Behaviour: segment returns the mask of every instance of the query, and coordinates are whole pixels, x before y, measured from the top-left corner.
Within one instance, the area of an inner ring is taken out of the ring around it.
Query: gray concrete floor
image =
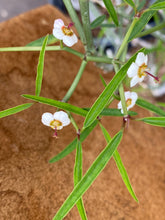
[[[30,10],[38,7],[42,5],[44,5],[48,3],[48,0],[0,0],[0,22],[7,20],[13,17]]]

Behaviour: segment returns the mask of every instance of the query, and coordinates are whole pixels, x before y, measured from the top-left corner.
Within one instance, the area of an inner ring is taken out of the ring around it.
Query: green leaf
[[[107,108],[103,109],[103,110],[100,114],[100,116],[119,116],[123,117],[125,115],[123,114],[122,114],[120,109],[116,109]],[[137,113],[133,111],[128,111],[128,113],[130,116],[134,116],[138,114]],[[89,108],[82,108],[88,111],[91,109]]]
[[[43,74],[44,62],[45,50],[48,38],[48,34],[45,38],[44,42],[43,43],[42,48],[40,52],[39,60],[37,69],[36,84],[36,88],[35,92],[36,96],[39,96],[40,94],[42,82]]]
[[[130,194],[137,203],[138,201],[138,200],[134,191],[132,187],[130,182],[129,177],[123,163],[122,162],[119,152],[116,150],[113,155],[115,161],[121,176]]]
[[[165,9],[165,1],[162,2],[156,3],[155,3],[149,7],[150,9],[157,10]]]
[[[100,25],[100,27],[107,28],[115,28],[117,26],[114,24],[104,23]],[[118,25],[118,27],[121,27],[121,25]]]
[[[49,163],[53,163],[58,161],[62,159],[73,151],[76,147],[77,142],[77,138],[75,138],[66,148],[57,155],[51,159],[50,159]],[[80,142],[82,143],[87,137],[96,126],[98,124],[98,120],[96,120],[92,125],[87,128],[83,130],[80,136]]]
[[[108,132],[100,122],[99,125],[101,129],[105,139],[107,143],[110,141],[111,141],[111,137],[109,133]]]
[[[116,25],[117,27],[118,25],[118,20],[116,12],[111,1],[112,0],[103,0],[103,1],[108,12],[112,19]]]
[[[101,74],[99,75],[101,80],[104,87],[108,86],[107,85],[102,75]]]
[[[83,109],[76,106],[70,105],[72,104],[62,102],[47,98],[39,96],[27,95],[21,95],[24,97],[28,99],[42,103],[56,107],[67,111],[72,112],[79,115],[84,116],[86,116],[87,112],[87,111]]]
[[[142,121],[146,123],[154,126],[165,127],[165,117],[144,117],[146,118],[137,119],[138,121]]]
[[[146,0],[142,0],[141,3],[140,1],[137,7],[137,11],[141,11],[144,7],[146,3]]]
[[[102,15],[98,17],[91,23],[91,29],[95,29],[95,28],[100,26],[105,19],[106,17],[106,15]]]
[[[47,36],[43,36],[45,37],[42,37],[34,41],[33,41],[26,45],[27,46],[42,46],[45,38]],[[51,33],[48,37],[47,45],[49,45],[57,42],[58,41],[60,40],[56,38],[52,35]]]
[[[136,8],[135,2],[134,4],[133,0],[123,0],[128,4],[134,9],[134,10],[136,14],[137,9]]]
[[[81,143],[78,139],[77,141],[76,152],[76,156],[74,170],[74,186],[76,186],[81,179],[82,177],[82,148]]]
[[[153,112],[161,116],[165,116],[165,111],[149,102],[143,99],[138,98],[137,102],[136,100],[136,105],[137,105],[143,108]]]
[[[78,184],[82,177],[82,149],[81,142],[78,140],[77,139],[76,156],[74,170],[74,186],[76,186]],[[82,198],[80,198],[76,204],[80,215],[82,220],[87,220],[87,218]]]
[[[84,123],[84,127],[88,127],[100,114],[103,110],[109,100],[117,88],[125,77],[127,73],[127,71],[132,62],[135,60],[137,53],[141,52],[140,51],[144,51],[144,49],[142,49],[139,51],[131,57],[127,62],[119,71],[113,78],[100,95],[91,108],[87,115]]]
[[[162,107],[165,107],[165,103],[163,102],[157,102],[157,106],[158,105]]]
[[[143,30],[145,26],[149,21],[154,14],[156,12],[153,10],[154,11],[150,10],[148,11],[147,9],[140,17],[136,23],[135,27],[133,29],[128,41],[130,41],[134,39],[134,37],[135,39],[137,35]]]
[[[113,157],[116,163],[118,169],[123,180],[123,181],[125,184],[129,192],[135,201],[138,202],[138,200],[134,192],[129,179],[127,172],[121,159],[119,152],[116,149],[113,155]],[[99,124],[100,126],[104,136],[107,142],[108,143],[111,139],[111,138],[108,132],[103,126],[100,122]]]
[[[106,147],[100,154],[93,163],[81,180],[76,186],[58,211],[53,219],[54,220],[59,220],[63,219],[70,210],[76,203],[90,186],[97,177],[105,167],[108,162],[111,158],[114,152],[117,148],[122,138],[123,134],[123,132],[121,131],[119,131],[108,144]]]
[[[15,114],[24,110],[32,106],[33,103],[27,103],[25,104],[19,105],[15,107],[11,108],[1,111],[0,112],[0,118],[1,118],[11,115]]]

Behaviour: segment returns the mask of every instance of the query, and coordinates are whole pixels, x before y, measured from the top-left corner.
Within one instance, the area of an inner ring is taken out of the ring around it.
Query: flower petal
[[[127,109],[128,109],[128,110],[134,106],[136,102],[138,97],[137,93],[133,92],[131,92],[131,97],[130,95],[131,101],[132,99],[131,105],[129,105]]]
[[[50,122],[54,120],[53,114],[47,112],[42,115],[42,119],[41,120],[44,125],[49,126],[50,126]]]
[[[127,74],[129,78],[134,77],[138,72],[139,66],[135,63],[133,62],[130,66],[127,72]]]
[[[142,82],[144,80],[145,76],[141,76],[139,79],[139,82]]]
[[[125,92],[125,100],[129,99],[130,97],[131,99],[131,93],[132,92],[129,91]]]
[[[62,126],[66,126],[70,124],[70,120],[68,116],[68,114],[63,111],[59,111],[54,113],[54,118],[55,120],[59,120],[62,124]]]
[[[132,78],[132,79],[130,83],[130,87],[132,87],[136,85],[138,83],[140,78],[136,75]]]
[[[57,130],[61,130],[63,127],[64,126],[59,126],[58,125]]]
[[[148,60],[148,56],[146,54],[145,56],[144,62],[147,66]]]
[[[137,53],[139,54],[137,55],[135,63],[139,66],[140,66],[144,63],[147,64],[148,59],[147,55],[143,54],[145,53],[139,52],[141,53]]]
[[[62,19],[56,19],[54,22],[54,28],[61,29],[62,26],[64,26],[64,23]]]
[[[131,92],[131,93],[132,102],[133,100],[135,104],[138,97],[137,93],[135,92]]]
[[[74,34],[71,36],[66,36],[66,34],[63,38],[63,40],[64,44],[65,44],[69,47],[73,46],[74,44],[78,42],[77,36]]]
[[[118,104],[118,109],[121,109],[122,107],[121,100]]]
[[[57,39],[62,40],[65,35],[64,34],[61,29],[58,28],[54,28],[53,30],[53,34]]]

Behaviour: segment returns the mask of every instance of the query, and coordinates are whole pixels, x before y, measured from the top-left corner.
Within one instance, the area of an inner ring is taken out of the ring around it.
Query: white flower
[[[60,111],[56,112],[53,114],[47,112],[42,115],[42,119],[41,120],[44,125],[49,126],[53,129],[57,130],[61,130],[64,126],[66,126],[70,124],[70,120],[67,114],[68,113],[66,113],[63,111]]]
[[[129,68],[127,72],[128,77],[132,78],[130,86],[132,87],[136,85],[138,83],[143,81],[145,77],[145,76],[149,73],[145,72],[149,70],[147,64],[148,60],[148,56],[147,55],[143,55],[145,54],[141,52],[137,55],[135,62],[132,63]]]
[[[74,45],[74,44],[78,42],[77,36],[74,33],[70,27],[71,26],[73,25],[71,24],[67,26],[65,26],[63,20],[59,19],[57,19],[54,21],[54,25],[53,34],[57,39],[62,40],[63,40],[64,44],[65,44],[70,47]]]
[[[125,97],[127,109],[128,110],[134,106],[138,97],[137,94],[138,93],[128,91],[126,92],[125,93]],[[118,109],[121,109],[121,113],[123,114],[123,110],[121,100],[118,104]]]

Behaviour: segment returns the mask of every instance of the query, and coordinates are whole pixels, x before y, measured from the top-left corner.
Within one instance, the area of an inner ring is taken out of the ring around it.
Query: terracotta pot
[[[52,164],[48,163],[49,159],[58,153],[63,149],[73,140],[76,135],[73,126],[68,126],[59,132],[59,139],[52,138],[53,131],[47,127],[41,124],[41,114],[46,111],[54,113],[55,109],[49,106],[39,104],[35,104],[29,109],[15,115],[4,118],[0,120],[0,165],[1,173],[0,196],[0,219],[5,220],[11,219],[14,220],[45,220],[52,219],[55,214],[69,194],[73,188],[73,171],[75,151],[59,162]],[[133,201],[122,181],[113,159],[108,164],[102,173],[93,184],[83,197],[89,220],[102,219],[151,220],[164,219],[165,199],[165,192],[164,169],[165,165],[164,146],[164,129],[149,126],[139,122],[131,122],[129,128],[125,131],[124,138],[119,148],[119,151],[126,167],[132,184],[139,200],[139,204]],[[1,97],[0,102],[1,110],[6,109],[26,102],[28,102],[19,95],[23,94],[34,94],[35,88],[36,67],[37,67],[39,52],[4,52],[0,54],[0,93]],[[69,24],[69,19],[49,5],[40,8],[21,15],[1,24],[0,25],[0,47],[17,46],[23,46],[32,41],[47,34],[52,32],[53,23],[55,18],[61,18]],[[74,78],[79,68],[81,62],[80,59],[66,52],[46,52],[44,76],[41,95],[58,100],[62,99]],[[80,107],[84,107],[91,106],[103,89],[99,76],[101,70],[96,68],[93,63],[89,63],[79,84],[69,102]],[[83,144],[83,159],[84,174],[99,153],[106,145],[104,138],[98,126]],[[122,118],[109,117],[101,120],[112,136],[119,130],[122,123]],[[81,219],[75,206],[65,219],[72,219],[76,220]],[[140,116],[148,116],[148,112],[139,108],[135,108],[139,113]],[[75,115],[75,119],[81,128],[83,119]],[[80,51],[84,51],[80,42],[73,48]],[[107,82],[111,79],[112,75],[110,74],[105,76]]]

